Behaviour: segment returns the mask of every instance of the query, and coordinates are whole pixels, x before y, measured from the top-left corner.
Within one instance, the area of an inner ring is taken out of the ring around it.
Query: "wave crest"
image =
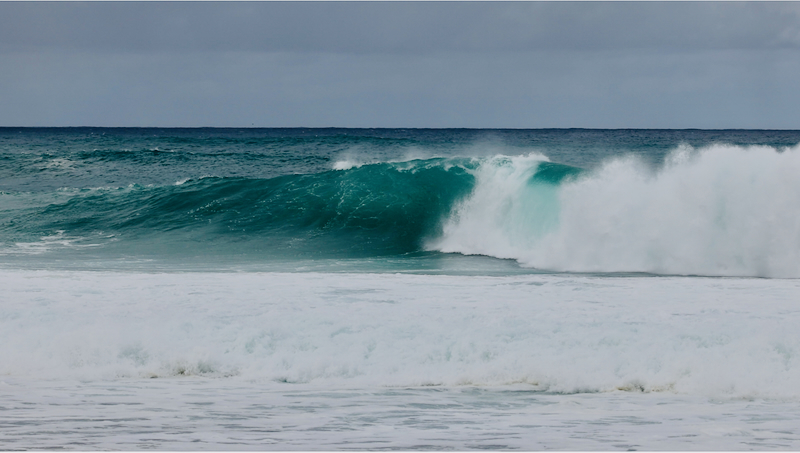
[[[594,171],[554,184],[531,183],[529,173],[538,163],[524,159],[510,160],[506,165],[482,167],[476,175],[476,186],[472,195],[456,207],[444,227],[442,237],[427,244],[433,250],[516,259],[523,265],[548,270],[588,272],[644,272],[662,274],[780,277],[800,277],[800,151],[800,147],[779,150],[769,147],[744,147],[717,145],[695,150],[687,145],[677,148],[658,171],[654,171],[633,157],[612,160]]]

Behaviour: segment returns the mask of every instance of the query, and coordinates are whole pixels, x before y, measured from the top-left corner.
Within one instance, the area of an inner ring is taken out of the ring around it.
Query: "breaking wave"
[[[640,272],[661,274],[780,277],[800,277],[800,147],[785,149],[715,145],[703,148],[678,147],[657,170],[634,157],[616,158],[595,169],[586,170],[548,161],[543,155],[439,158],[364,164],[345,161],[333,164],[334,170],[313,174],[286,175],[268,179],[222,177],[183,179],[171,185],[58,191],[49,198],[43,194],[0,193],[0,205],[5,215],[0,230],[6,249],[11,244],[34,244],[38,238],[114,238],[100,244],[107,254],[135,248],[137,254],[226,253],[272,258],[363,257],[395,256],[426,251],[479,255],[515,260],[523,266],[550,271],[587,272]]]
[[[596,272],[644,272],[662,274],[780,277],[800,277],[800,147],[782,150],[766,147],[713,146],[701,149],[685,146],[673,151],[661,169],[653,170],[634,158],[614,159],[596,170],[555,184],[554,180],[530,179],[531,168],[537,164],[526,158],[509,158],[477,169],[475,188],[471,195],[456,206],[443,226],[443,234],[427,246],[435,250],[515,259],[525,266],[561,271]]]

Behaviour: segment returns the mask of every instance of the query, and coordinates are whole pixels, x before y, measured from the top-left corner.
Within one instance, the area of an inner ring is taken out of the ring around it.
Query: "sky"
[[[279,2],[4,2],[0,2],[0,126],[327,127],[609,128],[800,129],[800,2],[787,2]]]

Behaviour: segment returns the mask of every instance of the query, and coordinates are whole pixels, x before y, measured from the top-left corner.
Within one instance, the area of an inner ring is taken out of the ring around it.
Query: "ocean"
[[[0,444],[3,449],[334,450],[699,450],[800,449],[800,131],[723,130],[439,129],[0,128]]]

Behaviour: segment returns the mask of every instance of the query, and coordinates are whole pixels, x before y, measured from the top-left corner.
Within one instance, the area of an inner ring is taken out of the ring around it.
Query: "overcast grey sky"
[[[800,129],[800,3],[712,3],[422,2],[398,3],[278,2],[214,3],[108,2],[70,3],[0,2],[0,126],[225,126],[456,127],[527,128],[554,127],[629,128],[755,128]]]

